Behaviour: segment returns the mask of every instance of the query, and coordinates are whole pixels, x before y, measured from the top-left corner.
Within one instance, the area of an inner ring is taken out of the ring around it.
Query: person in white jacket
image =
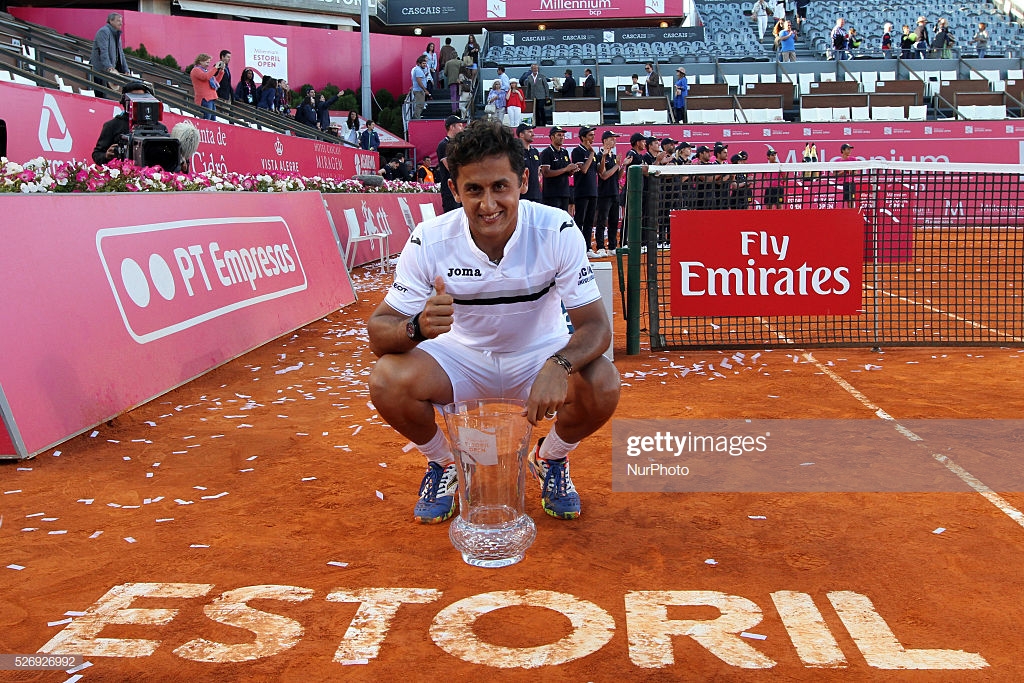
[[[763,40],[764,35],[767,29],[769,15],[772,13],[766,0],[755,0],[751,8],[752,17],[757,21],[759,40]]]

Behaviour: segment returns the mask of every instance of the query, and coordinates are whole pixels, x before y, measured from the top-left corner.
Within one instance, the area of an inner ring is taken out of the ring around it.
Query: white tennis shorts
[[[559,338],[509,353],[497,353],[473,349],[452,340],[446,335],[423,341],[417,346],[435,359],[450,379],[455,402],[468,400],[497,398],[527,400],[534,380],[549,357],[564,348],[570,337],[567,333],[563,338]]]

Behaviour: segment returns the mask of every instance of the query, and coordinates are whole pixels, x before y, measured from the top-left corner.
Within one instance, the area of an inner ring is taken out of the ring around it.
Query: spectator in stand
[[[577,225],[583,234],[589,258],[600,258],[599,254],[593,250],[592,242],[598,190],[598,167],[596,163],[596,152],[593,146],[596,128],[582,125],[579,130],[579,145],[572,150],[571,159],[578,168],[573,177],[575,211],[574,216]]]
[[[201,52],[196,58],[189,72],[194,91],[194,101],[204,110],[203,119],[210,120],[215,120],[216,103],[219,80],[223,74],[223,63],[218,61],[211,69],[212,56]]]
[[[664,88],[660,76],[657,72],[652,61],[645,64],[646,79],[644,85],[644,96],[657,97],[663,95]]]
[[[278,111],[287,117],[291,114],[290,99],[288,82],[284,79],[280,79],[277,83],[277,99]]]
[[[881,39],[881,43],[880,47],[884,58],[890,58],[893,56],[892,51],[892,37],[891,33],[893,29],[893,25],[887,21],[883,27],[883,31]]]
[[[335,95],[329,99],[321,92],[318,97],[315,105],[318,124],[321,130],[325,132],[331,127],[330,107],[339,99],[339,95]]]
[[[533,63],[529,73],[522,84],[525,99],[528,104],[532,103],[534,114],[533,123],[535,127],[547,125],[546,102],[550,96],[546,76],[540,73],[538,64]]]
[[[937,21],[934,35],[931,42],[931,58],[936,59],[942,58],[948,59],[952,57],[952,47],[955,43],[955,39],[949,30],[948,21],[944,16]]]
[[[380,139],[378,134],[375,130],[375,123],[372,119],[366,121],[366,128],[360,135],[360,148],[369,151],[379,151],[380,145]]]
[[[676,124],[688,124],[686,102],[689,91],[688,79],[687,78],[685,68],[681,67],[676,69],[676,79],[674,86],[673,109]]]
[[[452,39],[449,37],[445,39],[445,45],[440,49],[438,64],[441,71],[438,77],[444,76],[444,85],[451,87],[452,81],[448,79],[446,67],[449,61],[459,57],[457,50],[452,45]],[[438,86],[442,85],[438,82]]]
[[[318,128],[318,120],[316,104],[316,94],[313,89],[309,89],[304,96],[302,101],[296,110],[295,115],[295,119],[297,123],[303,124],[314,128]]]
[[[561,97],[566,98],[574,98],[576,95],[576,89],[577,85],[573,75],[572,70],[566,69],[563,82],[559,92]]]
[[[466,55],[463,59],[463,66],[460,72],[459,79],[459,110],[461,118],[468,119],[471,113],[473,93],[478,79],[476,79],[478,71],[470,56]]]
[[[751,17],[756,21],[758,26],[759,40],[763,40],[765,34],[768,26],[768,17],[771,12],[767,0],[756,0],[751,7]]]
[[[278,101],[277,80],[270,76],[264,76],[258,89],[256,101],[256,108],[274,111],[279,110]]]
[[[917,58],[921,59],[925,59],[930,48],[930,40],[927,26],[928,22],[925,16],[919,16],[915,30],[916,40],[914,44],[914,48]]]
[[[496,68],[497,73],[497,77],[501,84],[501,88],[504,92],[506,96],[506,100],[510,89],[510,80],[506,73],[505,67],[501,66]]]
[[[797,24],[796,29],[798,32],[802,30],[802,26],[807,18],[807,8],[810,3],[810,0],[796,0],[796,14]]]
[[[456,56],[446,61],[443,66],[446,84],[448,84],[451,102],[451,111],[456,113],[459,109],[460,87],[460,78],[464,65],[464,60]],[[443,55],[444,49],[441,50]],[[445,46],[450,48],[450,45]],[[455,48],[452,48],[453,53]]]
[[[463,52],[463,57],[468,56],[472,58],[474,64],[480,64],[480,46],[476,41],[475,36],[471,35],[468,38],[467,43]]]
[[[630,85],[630,94],[638,97],[643,96],[643,88],[639,81],[639,75],[634,73],[631,76],[632,81]]]
[[[773,17],[776,23],[780,21],[785,21],[786,17],[786,0],[777,0],[777,1],[773,9]]]
[[[987,46],[989,42],[989,35],[987,31],[987,24],[981,21],[978,25],[978,29],[974,36],[970,42],[977,45],[978,59],[985,58],[987,51]]]
[[[584,71],[584,78],[581,84],[582,88],[582,97],[591,98],[597,98],[596,81],[590,68],[586,68]]]
[[[913,54],[914,44],[916,41],[916,35],[911,32],[909,25],[903,25],[900,40],[900,52],[899,56],[904,59],[911,58]]]
[[[850,27],[848,34],[848,50],[850,51],[855,50],[860,48],[862,44],[862,40],[855,27]]]
[[[785,29],[785,20],[776,20],[772,30],[777,59],[781,59],[779,53],[781,46],[781,40],[780,35]]]
[[[849,55],[847,51],[848,47],[848,33],[845,27],[845,19],[839,16],[834,27],[830,33],[830,42],[834,59],[838,61],[847,59]]]
[[[233,100],[252,106],[256,106],[258,95],[258,87],[254,81],[254,71],[250,68],[245,68],[242,73],[238,84],[235,90]]]
[[[506,112],[506,94],[501,88],[501,84],[500,80],[495,80],[487,94],[485,110],[489,113],[493,113],[499,122],[503,121],[503,118]]]
[[[120,14],[114,12],[107,15],[107,22],[96,32],[90,58],[90,66],[94,71],[124,74],[128,74],[127,61],[123,49],[122,40],[123,18]],[[95,83],[108,88],[108,82],[97,76],[93,76]]]
[[[424,157],[416,171],[416,181],[425,184],[433,184],[435,181],[431,161],[431,157],[428,155]]]
[[[220,61],[224,66],[223,69],[224,73],[220,81],[220,86],[217,90],[218,99],[232,104],[234,97],[234,89],[232,85],[232,77],[229,65],[232,56],[230,51],[225,49],[220,51],[219,57]]]
[[[428,61],[425,54],[418,56],[415,67],[411,70],[412,91],[412,107],[411,118],[416,119],[420,119],[424,110],[426,98],[428,94],[428,85],[429,75],[427,65]]]
[[[779,46],[780,44],[779,58],[781,62],[796,62],[795,40],[796,34],[790,21],[786,21],[783,29],[779,35]]]
[[[619,183],[621,172],[615,148],[619,134],[609,130],[602,133],[602,149],[597,153],[596,162],[598,169],[598,193],[595,224],[595,249],[598,259],[614,255],[619,227]]]
[[[510,89],[506,103],[506,110],[509,117],[509,126],[516,129],[522,121],[522,111],[525,106],[525,102],[523,92],[519,87],[519,83],[517,79],[510,79]]]
[[[359,137],[360,121],[357,111],[349,111],[348,115],[341,133],[342,139],[354,146],[359,146]]]
[[[423,55],[426,59],[426,63],[428,71],[428,75],[427,90],[437,87],[439,80],[438,69],[439,71],[439,55],[436,51],[434,42],[429,42]]]

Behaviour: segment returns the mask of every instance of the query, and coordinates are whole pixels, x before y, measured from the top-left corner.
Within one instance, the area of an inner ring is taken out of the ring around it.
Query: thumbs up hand
[[[446,292],[446,286],[442,276],[437,276],[434,281],[435,293],[427,299],[425,306],[419,320],[421,333],[428,339],[434,338],[450,330],[453,322],[453,297]]]

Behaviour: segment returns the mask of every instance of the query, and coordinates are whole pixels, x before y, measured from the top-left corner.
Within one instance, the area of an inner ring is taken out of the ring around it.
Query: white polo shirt
[[[421,311],[432,292],[435,277],[440,275],[454,301],[453,326],[449,334],[451,339],[476,350],[503,353],[521,350],[544,342],[567,338],[566,325],[561,303],[568,309],[578,308],[598,300],[600,296],[582,235],[569,214],[562,210],[521,199],[519,203],[518,222],[499,264],[492,263],[472,239],[466,214],[463,210],[452,211],[422,223],[414,230],[399,259],[394,283],[385,298],[386,303],[400,313],[411,316]]]

